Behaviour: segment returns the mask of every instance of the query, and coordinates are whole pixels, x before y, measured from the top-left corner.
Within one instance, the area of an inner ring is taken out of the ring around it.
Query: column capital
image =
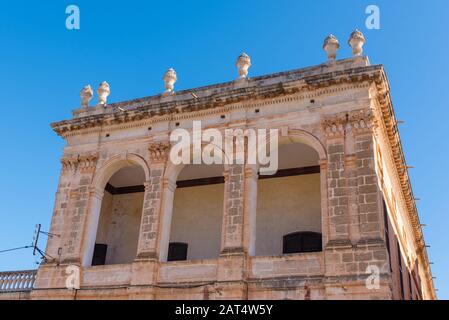
[[[150,144],[148,148],[150,155],[150,159],[152,163],[164,163],[167,161],[170,149],[170,143],[168,142],[156,142],[151,144]]]

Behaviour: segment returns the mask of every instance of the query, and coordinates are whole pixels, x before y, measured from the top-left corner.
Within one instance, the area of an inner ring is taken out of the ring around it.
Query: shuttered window
[[[188,245],[187,243],[175,242],[171,242],[173,243],[169,243],[169,247],[167,261],[178,261],[187,260],[187,255]]]
[[[321,233],[311,232],[295,232],[283,236],[283,254],[295,253],[308,252],[317,252],[322,251],[322,237]]]

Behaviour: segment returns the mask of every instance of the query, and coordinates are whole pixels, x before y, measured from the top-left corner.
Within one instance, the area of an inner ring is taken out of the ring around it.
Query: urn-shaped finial
[[[328,60],[330,61],[334,61],[336,59],[337,51],[340,47],[338,39],[332,34],[329,34],[325,39],[324,41],[323,48],[327,55]]]
[[[83,87],[83,88],[80,92],[81,105],[83,108],[87,108],[90,100],[92,99],[93,95],[93,91],[90,85],[87,85]]]
[[[173,93],[174,91],[174,84],[177,80],[177,76],[175,71],[173,68],[169,68],[165,73],[163,77],[163,81],[165,82],[165,89],[166,89],[165,93]]]
[[[348,43],[351,46],[352,50],[354,56],[359,56],[362,54],[363,50],[363,45],[364,45],[366,41],[364,35],[359,30],[355,29],[351,34]]]
[[[103,81],[100,85],[97,90],[99,104],[102,105],[106,105],[107,103],[107,99],[110,93],[110,88],[109,84],[105,81]]]
[[[251,66],[251,62],[250,58],[246,53],[242,53],[237,59],[236,64],[238,71],[239,79],[243,79],[247,78],[248,74],[248,70]]]

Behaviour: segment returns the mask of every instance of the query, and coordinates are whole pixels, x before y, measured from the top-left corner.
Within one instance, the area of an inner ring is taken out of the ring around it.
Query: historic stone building
[[[170,68],[164,76],[166,92],[156,96],[108,104],[109,85],[104,81],[97,90],[99,103],[92,107],[87,106],[94,92],[88,85],[81,91],[82,107],[73,111],[73,118],[52,124],[53,130],[67,142],[62,158],[62,167],[50,230],[55,236],[48,240],[46,252],[49,258],[41,264],[36,274],[0,273],[0,298],[63,299],[436,299],[426,249],[399,136],[386,73],[382,65],[371,65],[361,50],[366,39],[356,30],[351,35],[349,43],[353,50],[353,57],[335,61],[339,41],[331,34],[323,44],[329,60],[322,64],[297,70],[248,78],[250,59],[244,53],[237,59],[238,79],[230,82],[175,92],[176,72]],[[177,128],[192,129],[193,120],[201,120],[203,128],[232,129],[278,128],[279,170],[273,175],[259,175],[259,166],[247,163],[175,165],[168,157],[171,148],[170,133]],[[14,281],[28,281],[24,289],[10,284]]]

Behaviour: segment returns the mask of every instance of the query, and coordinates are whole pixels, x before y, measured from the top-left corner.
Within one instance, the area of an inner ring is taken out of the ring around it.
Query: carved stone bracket
[[[325,135],[329,138],[338,137],[343,136],[345,132],[347,123],[347,114],[339,114],[331,117],[329,117],[323,120],[322,124]]]
[[[170,144],[167,142],[161,142],[159,143],[155,143],[150,145],[148,148],[150,155],[151,162],[164,162],[167,160],[170,148]]]
[[[354,111],[347,113],[337,114],[324,119],[322,122],[323,129],[327,137],[330,138],[343,136],[347,131],[351,130],[357,134],[368,132],[372,132],[373,128],[375,128],[377,121],[375,119],[373,112],[369,109],[363,110]]]
[[[79,155],[78,159],[79,163],[78,165],[82,173],[90,172],[94,170],[95,170],[98,158],[98,154],[86,154],[84,155]]]
[[[62,173],[75,172],[79,168],[82,173],[91,171],[95,169],[98,158],[98,154],[85,154],[81,155],[66,155],[61,159],[62,169]]]
[[[61,160],[62,168],[62,172],[64,173],[73,172],[76,170],[78,163],[78,158],[77,156],[73,157],[75,156],[66,155],[68,156],[63,156],[63,158]]]

